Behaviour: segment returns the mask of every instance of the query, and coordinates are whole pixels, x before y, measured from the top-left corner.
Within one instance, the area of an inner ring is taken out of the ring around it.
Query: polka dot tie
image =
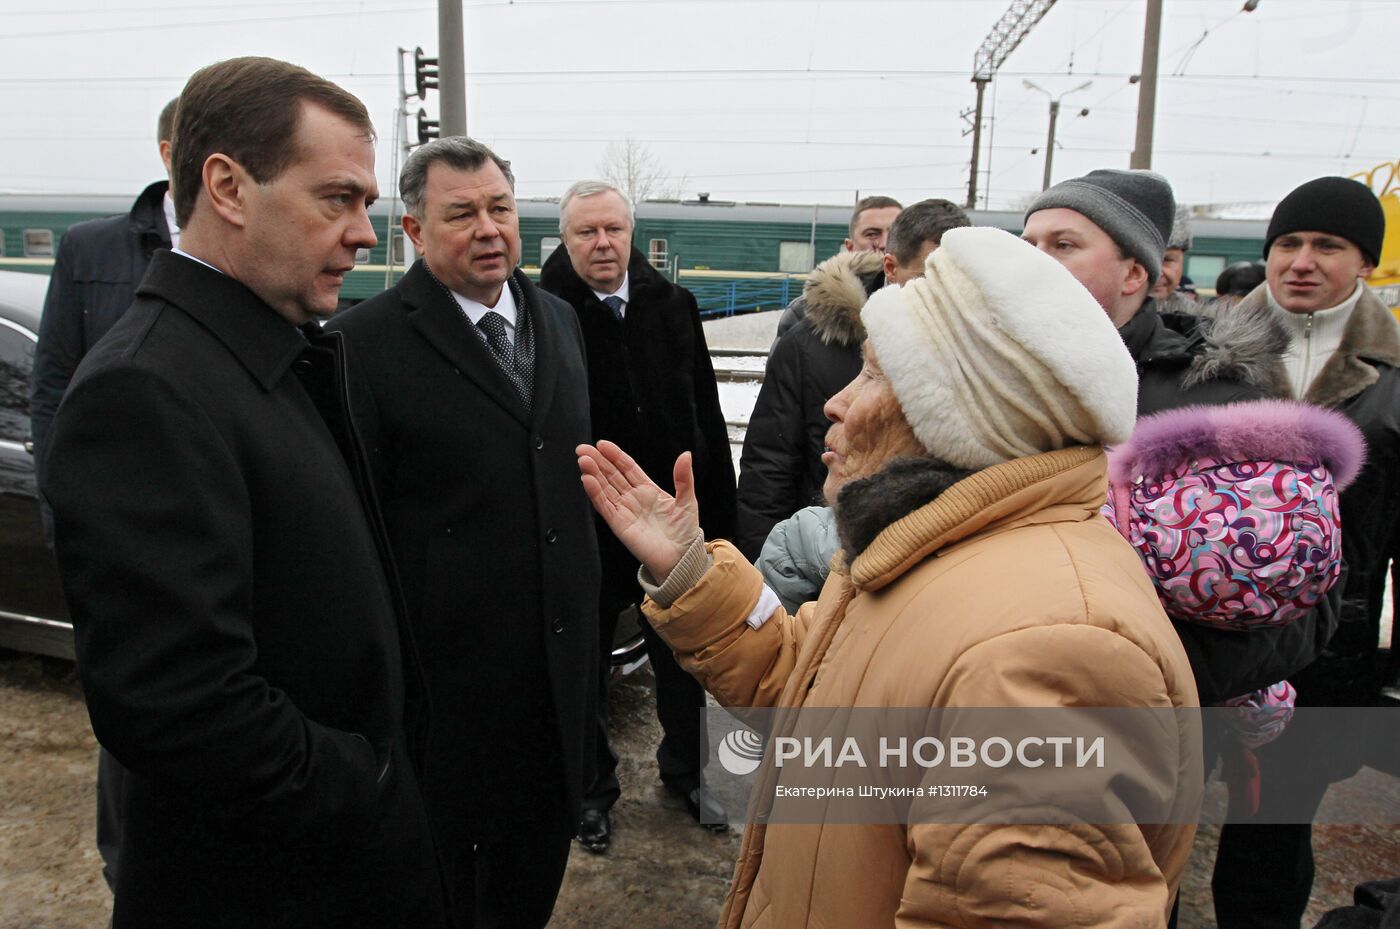
[[[624,318],[623,313],[624,301],[619,297],[615,295],[611,295],[604,298],[602,302],[610,309],[615,317],[620,321]]]
[[[505,318],[498,313],[488,311],[477,324],[480,331],[485,335],[488,345],[501,368],[511,381],[527,410],[531,407],[532,384],[528,384],[520,369],[514,347],[507,331]]]

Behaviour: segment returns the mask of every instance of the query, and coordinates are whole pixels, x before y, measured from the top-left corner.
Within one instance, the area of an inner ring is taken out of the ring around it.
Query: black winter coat
[[[1166,318],[1157,312],[1155,301],[1149,301],[1119,331],[1139,370],[1139,417],[1192,404],[1215,405],[1289,395],[1286,376],[1278,360],[1287,343],[1288,333],[1264,311],[1235,311],[1218,321],[1176,315]],[[1341,590],[1340,583],[1309,615],[1286,626],[1259,629],[1244,633],[1217,630],[1187,621],[1172,620],[1190,660],[1202,705],[1210,705],[1283,681],[1313,661],[1336,629]]]
[[[821,460],[825,436],[831,425],[824,412],[825,403],[856,377],[862,366],[861,350],[866,333],[859,317],[866,298],[883,280],[880,252],[843,252],[817,266],[803,292],[803,318],[779,337],[769,355],[762,386],[749,421],[740,462],[736,544],[747,559],[755,562],[772,527],[806,506],[823,505],[822,490],[828,470]]]
[[[156,248],[170,248],[171,241],[164,214],[164,199],[169,183],[162,180],[145,188],[128,214],[83,222],[68,228],[60,238],[42,315],[31,380],[31,428],[37,469],[41,470],[53,418],[78,364],[129,307]]]
[[[530,413],[455,300],[419,260],[393,288],[339,315],[327,328],[344,334],[352,367],[356,411],[434,703],[434,720],[426,758],[425,790],[446,864],[460,869],[473,844],[542,822],[553,828],[577,822],[585,765],[593,756],[597,679],[597,555],[592,510],[580,483],[575,447],[591,439],[582,336],[573,311],[514,272],[518,310],[529,315],[535,343],[534,396]]]
[[[668,282],[634,247],[628,265],[629,299],[621,322],[575,272],[564,249],[555,250],[542,269],[538,286],[570,305],[581,328],[588,358],[588,392],[593,430],[589,442],[605,438],[621,446],[666,492],[673,492],[672,477],[675,460],[684,450],[692,452],[700,517],[707,539],[734,537],[735,479],[726,423],[696,301],[689,291]],[[600,520],[598,526],[606,609],[621,608],[640,599],[636,561]]]
[[[1349,572],[1333,591],[1339,598],[1336,633],[1308,666],[1288,677],[1297,689],[1299,706],[1364,707],[1378,704],[1384,657],[1378,646],[1385,578],[1400,530],[1400,324],[1369,290],[1362,295],[1344,329],[1341,344],[1303,394],[1305,401],[1340,411],[1362,430],[1368,454],[1360,475],[1340,496],[1342,551]],[[1393,743],[1394,732],[1366,732],[1365,721],[1353,714],[1300,716],[1277,741],[1265,747],[1259,757],[1265,766],[1300,765],[1318,778],[1337,781],[1356,773],[1364,760],[1368,739]],[[1268,312],[1267,285],[1261,285],[1237,306],[1235,312]]]
[[[1359,300],[1343,332],[1342,343],[1305,392],[1305,401],[1340,411],[1360,427],[1367,444],[1367,458],[1359,477],[1341,495],[1343,551],[1349,569],[1337,632],[1316,664],[1293,679],[1304,702],[1312,705],[1371,706],[1377,698],[1382,670],[1377,650],[1385,579],[1400,527],[1400,324],[1369,290]],[[1247,311],[1268,303],[1263,284],[1236,308]]]
[[[123,843],[115,893],[113,926],[293,927],[442,925],[441,883],[407,736],[421,722],[421,676],[399,608],[387,546],[346,410],[346,388],[339,339],[313,331],[311,343],[240,283],[187,258],[158,252],[131,308],[81,364],[56,420],[44,480],[56,517],[57,554],[75,628],[77,659],[92,724],[99,741],[127,769],[121,801]]]

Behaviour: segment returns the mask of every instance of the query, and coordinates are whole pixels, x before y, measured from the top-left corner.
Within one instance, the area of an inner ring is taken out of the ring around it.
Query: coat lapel
[[[1302,399],[1308,403],[1328,408],[1337,408],[1379,380],[1376,364],[1400,368],[1400,326],[1392,315],[1367,288],[1363,293],[1345,327],[1340,345],[1308,387]],[[1262,284],[1229,312],[1253,311],[1269,306],[1267,284]]]
[[[1376,363],[1400,368],[1400,326],[1391,314],[1370,291],[1366,289],[1345,326],[1339,348],[1325,364],[1306,392],[1304,399],[1319,406],[1337,408],[1379,380]]]
[[[559,321],[541,301],[539,292],[522,272],[516,271],[517,281],[524,296],[523,311],[529,313],[534,333],[535,357],[534,393],[531,418],[537,431],[548,415],[556,387],[559,359]]]
[[[399,284],[410,324],[457,372],[470,380],[484,393],[525,426],[530,426],[525,410],[514,388],[485,345],[469,328],[470,323],[450,295],[427,271],[420,260]]]

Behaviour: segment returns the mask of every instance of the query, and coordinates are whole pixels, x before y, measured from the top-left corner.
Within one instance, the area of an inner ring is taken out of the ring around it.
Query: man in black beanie
[[[1301,185],[1281,201],[1270,222],[1265,242],[1266,280],[1231,312],[1273,311],[1291,335],[1280,364],[1294,398],[1340,411],[1362,429],[1369,453],[1361,474],[1340,496],[1343,551],[1347,566],[1337,630],[1316,662],[1288,678],[1298,692],[1298,706],[1363,707],[1375,705],[1385,670],[1378,640],[1385,583],[1394,541],[1400,528],[1400,324],[1363,282],[1378,262],[1386,225],[1380,202],[1366,185],[1342,177],[1323,177]],[[1323,721],[1300,712],[1280,738],[1257,752],[1262,772],[1258,820],[1266,824],[1229,824],[1223,827],[1212,883],[1219,929],[1296,929],[1308,903],[1314,875],[1310,824],[1330,784],[1355,774],[1365,759],[1366,730],[1339,712]]]

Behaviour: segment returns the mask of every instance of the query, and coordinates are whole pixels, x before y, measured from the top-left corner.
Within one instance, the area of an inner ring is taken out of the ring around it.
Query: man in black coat
[[[310,321],[335,311],[340,285],[358,250],[376,243],[366,208],[376,195],[372,125],[360,100],[304,69],[269,59],[244,57],[197,71],[182,94],[173,159],[182,250],[157,253],[133,305],[79,367],[56,420],[43,476],[54,509],[57,553],[75,628],[78,665],[94,732],[126,770],[114,927],[245,927],[444,926],[444,895],[414,761],[423,705],[419,672],[362,454],[348,416],[343,352]]]
[[[1299,707],[1368,707],[1376,705],[1383,680],[1384,656],[1378,647],[1385,581],[1400,523],[1400,324],[1363,282],[1379,262],[1386,226],[1381,204],[1366,185],[1342,177],[1323,177],[1302,184],[1281,201],[1271,218],[1265,241],[1266,281],[1231,311],[1236,314],[1275,312],[1289,334],[1288,346],[1276,366],[1292,397],[1342,412],[1360,428],[1367,442],[1367,461],[1359,476],[1340,496],[1342,550],[1347,563],[1337,631],[1317,660],[1290,679],[1297,689]],[[1309,901],[1314,875],[1310,822],[1331,783],[1354,775],[1363,762],[1367,743],[1366,726],[1346,711],[1302,711],[1278,740],[1258,751],[1263,783],[1257,823],[1224,825],[1213,877],[1215,911],[1220,929],[1268,929],[1297,926]],[[1394,738],[1392,733],[1372,733],[1374,739]]]
[[[591,510],[578,478],[575,447],[591,439],[584,351],[578,322],[569,306],[539,290],[518,270],[520,235],[509,165],[483,144],[459,136],[434,141],[415,150],[400,175],[405,231],[422,257],[395,287],[341,315],[328,328],[345,336],[362,404],[359,418],[433,699],[434,721],[427,751],[425,790],[461,926],[544,927],[562,880],[591,757],[595,709],[598,565]]]
[[[676,458],[684,451],[692,452],[701,520],[708,538],[733,538],[736,484],[726,426],[696,302],[692,294],[664,279],[631,244],[634,223],[631,205],[619,189],[602,182],[585,181],[574,184],[561,200],[561,232],[565,248],[555,251],[542,269],[539,286],[565,300],[576,314],[586,342],[593,431],[590,443],[606,438],[618,444],[668,489]],[[663,783],[682,798],[700,823],[723,830],[724,812],[703,787],[702,773],[707,757],[703,720],[704,690],[677,665],[671,651],[644,622],[643,631],[657,680],[657,712],[665,734],[656,753]],[[608,658],[619,613],[641,600],[636,561],[599,519],[598,538],[602,562],[599,657],[600,707],[605,707],[609,677]],[[595,775],[585,797],[578,838],[587,850],[603,853],[609,845],[611,829],[609,811],[621,792],[615,773],[617,760],[607,743],[605,710],[599,710]]]
[[[128,214],[78,223],[62,233],[44,304],[31,381],[31,425],[36,471],[42,470],[51,424],[70,381],[80,362],[130,305],[156,249],[178,245],[179,229],[174,220],[174,202],[169,190],[171,140],[178,97],[164,107],[158,117],[158,146],[168,179],[150,184],[138,197]]]
[[[163,107],[157,122],[158,150],[168,178],[151,184],[142,192],[127,215],[87,221],[70,227],[62,234],[44,303],[31,380],[31,435],[36,473],[42,473],[50,429],[66,389],[82,359],[127,309],[156,249],[178,245],[179,233],[168,179],[171,169],[171,146],[178,96]],[[120,841],[120,797],[124,771],[105,749],[98,750],[96,839],[108,887],[114,887]],[[40,511],[46,539],[52,546],[52,514],[41,490]]]

